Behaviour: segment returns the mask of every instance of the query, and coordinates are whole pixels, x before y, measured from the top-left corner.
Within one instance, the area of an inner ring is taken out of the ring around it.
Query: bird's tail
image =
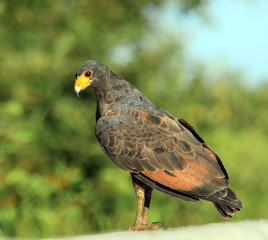
[[[213,202],[216,208],[219,212],[223,218],[233,217],[232,216],[233,214],[238,211],[244,207],[243,203],[230,188],[227,188],[223,190],[215,193],[216,194],[211,195],[209,200]]]

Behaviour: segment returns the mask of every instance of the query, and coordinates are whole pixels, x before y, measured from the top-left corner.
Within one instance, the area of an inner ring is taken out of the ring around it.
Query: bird
[[[203,200],[211,201],[223,218],[231,218],[233,214],[244,207],[243,203],[229,187],[229,177],[219,157],[212,149],[198,134],[194,128],[185,119],[175,117],[167,111],[151,102],[143,93],[130,83],[114,73],[104,64],[96,60],[88,60],[81,65],[76,73],[74,90],[77,95],[88,87],[94,88],[97,102],[95,135],[106,155],[120,168],[130,172],[135,193],[137,197],[137,211],[134,224],[127,229],[131,231],[157,230],[161,227],[166,228],[162,222],[148,223],[148,217],[151,198],[153,189],[185,201],[196,202]]]

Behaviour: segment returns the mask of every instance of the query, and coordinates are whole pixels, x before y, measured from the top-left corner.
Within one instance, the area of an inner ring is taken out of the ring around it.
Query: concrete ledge
[[[68,238],[63,238],[66,240],[132,240],[149,240],[147,239],[158,240],[162,239],[169,240],[179,239],[188,240],[220,240],[233,239],[240,240],[238,239],[249,240],[263,240],[268,239],[268,220],[254,220],[252,221],[247,221],[232,223],[223,223],[211,224],[199,226],[190,226],[171,229],[164,231],[163,230],[155,232],[117,232],[91,235],[74,237]]]

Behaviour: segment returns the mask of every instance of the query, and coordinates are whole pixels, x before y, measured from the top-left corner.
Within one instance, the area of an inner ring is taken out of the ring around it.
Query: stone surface
[[[63,238],[66,240],[146,240],[150,239],[154,240],[158,240],[162,239],[169,240],[181,239],[186,240],[220,240],[233,239],[240,240],[238,239],[249,240],[268,240],[268,220],[254,220],[252,221],[247,221],[232,223],[222,223],[212,224],[197,226],[192,226],[182,227],[174,229],[170,229],[165,231],[163,230],[152,232],[117,232],[101,234],[90,235],[73,237],[69,238]]]

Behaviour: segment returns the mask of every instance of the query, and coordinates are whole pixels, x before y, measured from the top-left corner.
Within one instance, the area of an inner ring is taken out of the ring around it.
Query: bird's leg
[[[152,190],[152,188],[146,185],[132,175],[131,174],[134,190],[137,196],[137,212],[135,221],[133,226],[129,227],[128,230],[135,231],[154,230],[158,230],[159,225],[160,226],[165,230],[165,226],[161,223],[156,223],[148,224],[148,216],[151,198]]]
[[[145,186],[145,198],[143,210],[142,215],[143,224],[147,224],[148,226],[148,217],[150,204],[152,192],[152,188],[151,188],[147,186]]]
[[[139,226],[143,225],[143,208],[145,193],[145,184],[144,184],[137,179],[133,176],[132,175],[132,180],[135,193],[137,196],[137,211],[135,221],[133,226]]]

